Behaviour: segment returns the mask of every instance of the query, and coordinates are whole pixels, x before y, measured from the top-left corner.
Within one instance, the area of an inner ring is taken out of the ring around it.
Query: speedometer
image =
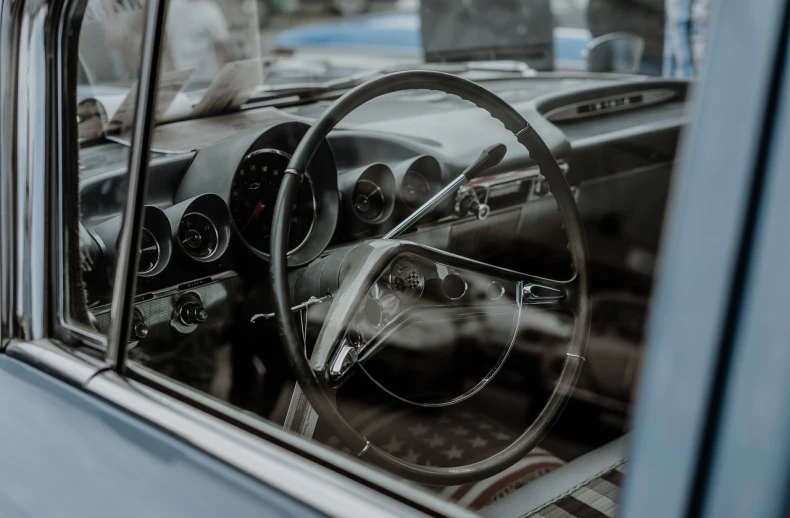
[[[244,158],[232,182],[230,201],[231,214],[236,228],[246,243],[252,248],[268,255],[274,207],[281,182],[290,159],[289,155],[273,149],[262,149],[251,153]],[[301,247],[311,233],[316,215],[316,209],[313,188],[309,176],[305,174],[305,179],[301,184],[293,210],[289,235],[289,250],[293,252]]]

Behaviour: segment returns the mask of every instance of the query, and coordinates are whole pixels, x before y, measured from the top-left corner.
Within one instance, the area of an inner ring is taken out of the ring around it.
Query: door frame
[[[723,475],[720,470],[728,464],[717,457],[733,454],[725,448],[714,448],[725,430],[721,412],[736,402],[721,398],[736,389],[731,372],[741,370],[739,348],[744,347],[739,329],[748,323],[749,314],[744,313],[752,299],[746,288],[756,263],[754,237],[766,222],[757,219],[764,186],[768,176],[765,156],[777,142],[773,132],[787,43],[787,1],[767,0],[758,3],[721,0],[712,14],[710,37],[701,80],[696,89],[692,121],[685,136],[673,181],[647,335],[647,351],[630,446],[631,459],[621,513],[625,517],[668,517],[695,516],[714,508],[724,494],[708,490],[727,486],[736,476],[741,482],[750,475],[739,472]],[[770,314],[777,324],[787,320],[776,305]],[[749,516],[772,516],[750,509]]]

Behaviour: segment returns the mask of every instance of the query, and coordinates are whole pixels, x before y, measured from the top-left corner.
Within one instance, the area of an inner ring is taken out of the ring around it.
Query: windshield
[[[609,72],[661,76],[664,66],[664,0],[643,0],[604,2],[581,0],[498,0],[483,2],[459,2],[455,0],[406,0],[390,1],[354,0],[170,0],[160,80],[168,94],[159,97],[159,122],[231,111],[262,93],[319,84],[336,86],[338,80],[360,78],[395,67],[424,66],[453,63],[501,73],[570,72]],[[139,74],[143,0],[88,0],[79,46],[80,61],[78,99],[84,119],[99,113],[105,125],[118,114],[115,126],[126,126],[131,112],[122,110]]]

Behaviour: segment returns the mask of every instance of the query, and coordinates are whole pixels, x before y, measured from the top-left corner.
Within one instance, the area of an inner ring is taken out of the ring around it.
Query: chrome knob
[[[142,340],[147,337],[148,333],[149,333],[149,329],[146,323],[142,320],[136,320],[133,324],[132,331],[132,335],[133,339],[138,340]]]
[[[194,301],[189,301],[180,306],[178,313],[179,318],[184,325],[196,325],[205,322],[208,318],[208,313],[201,303]]]

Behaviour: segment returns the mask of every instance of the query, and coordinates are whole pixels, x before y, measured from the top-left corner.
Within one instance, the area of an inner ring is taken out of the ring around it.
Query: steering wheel
[[[456,485],[479,480],[500,472],[516,463],[537,445],[559,417],[576,383],[583,361],[590,328],[590,310],[588,280],[588,251],[582,223],[573,194],[556,160],[548,147],[530,124],[508,104],[490,91],[466,79],[443,73],[428,71],[407,71],[382,76],[360,85],[339,98],[312,126],[301,141],[291,159],[279,189],[272,222],[270,270],[275,316],[288,361],[310,404],[343,443],[359,457],[405,478],[427,485]],[[385,94],[412,89],[434,90],[457,96],[485,110],[512,132],[537,163],[553,194],[566,231],[574,276],[568,281],[552,280],[511,271],[406,241],[378,239],[365,242],[344,255],[337,288],[310,358],[307,358],[292,309],[294,302],[288,274],[287,250],[291,215],[299,187],[308,165],[319,146],[339,121],[362,104]],[[373,284],[386,268],[405,253],[407,257],[436,262],[481,274],[519,288],[515,299],[523,306],[535,305],[572,311],[575,318],[563,368],[550,396],[535,421],[509,446],[485,460],[458,467],[423,466],[399,459],[372,444],[352,427],[339,412],[336,403],[337,379],[354,363],[364,358],[344,339],[353,315]]]

